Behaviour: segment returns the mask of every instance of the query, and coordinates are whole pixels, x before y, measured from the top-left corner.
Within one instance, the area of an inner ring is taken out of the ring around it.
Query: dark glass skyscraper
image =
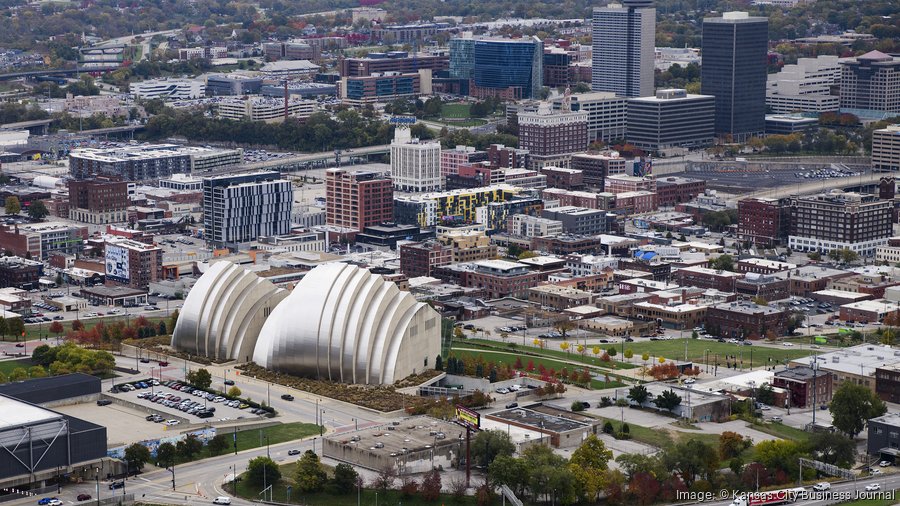
[[[715,133],[720,136],[731,134],[735,141],[743,141],[754,135],[762,135],[765,130],[765,101],[767,70],[768,19],[763,17],[751,17],[745,12],[727,12],[720,18],[704,18],[702,34],[701,94],[715,96]]]
[[[475,86],[485,94],[503,95],[506,89],[505,98],[532,98],[538,96],[542,85],[542,76],[543,44],[537,37],[526,39],[480,39],[475,41],[473,53],[473,79]]]

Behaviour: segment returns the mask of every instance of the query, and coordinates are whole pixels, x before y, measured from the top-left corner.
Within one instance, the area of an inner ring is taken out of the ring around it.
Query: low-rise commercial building
[[[563,232],[575,235],[595,235],[609,232],[609,220],[607,211],[600,209],[592,209],[570,206],[563,206],[544,209],[541,214],[542,218],[558,221],[562,224]]]
[[[720,337],[743,338],[763,338],[768,335],[781,336],[786,334],[788,314],[785,310],[777,307],[760,305],[747,301],[716,304],[708,308],[706,319],[707,329],[716,329]]]
[[[733,272],[693,266],[678,269],[673,273],[678,284],[682,286],[692,286],[700,288],[710,288],[724,291],[733,292],[735,287],[735,282],[739,279],[744,278],[742,274]]]
[[[890,462],[896,463],[900,462],[900,414],[894,413],[890,413],[871,419],[867,421],[867,454],[875,456],[875,460],[886,460]]]
[[[831,403],[833,383],[830,372],[824,370],[814,369],[808,366],[798,366],[775,372],[772,385],[773,387],[786,389],[788,393],[785,407],[798,408],[810,408],[814,409]]]

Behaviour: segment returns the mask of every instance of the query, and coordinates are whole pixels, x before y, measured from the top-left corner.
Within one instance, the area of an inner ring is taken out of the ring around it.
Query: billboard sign
[[[416,117],[412,116],[392,116],[389,121],[390,124],[397,125],[412,125],[416,123]]]
[[[110,243],[106,244],[106,266],[105,273],[107,278],[118,282],[127,283],[130,277],[129,260],[129,249]]]
[[[457,422],[468,428],[476,430],[480,428],[480,413],[465,407],[458,405],[456,407],[456,412]]]

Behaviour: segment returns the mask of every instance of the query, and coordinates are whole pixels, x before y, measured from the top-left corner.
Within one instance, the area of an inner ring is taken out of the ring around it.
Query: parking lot
[[[201,391],[178,390],[187,386],[182,383],[167,380],[162,384],[155,380],[157,384],[152,386],[149,381],[134,382],[140,384],[146,384],[146,387],[136,387],[132,390],[122,385],[117,385],[118,392],[110,395],[123,400],[147,407],[155,413],[159,413],[160,417],[151,423],[156,423],[162,426],[167,425],[177,429],[180,424],[173,417],[185,419],[190,423],[204,423],[252,418],[258,417],[253,408],[237,401],[229,402],[224,397],[216,395],[201,396]]]
[[[115,403],[104,406],[99,406],[95,403],[84,403],[53,408],[57,411],[107,427],[108,446],[117,446],[131,443],[135,441],[158,438],[167,435],[167,426],[144,420],[146,416],[145,412]]]

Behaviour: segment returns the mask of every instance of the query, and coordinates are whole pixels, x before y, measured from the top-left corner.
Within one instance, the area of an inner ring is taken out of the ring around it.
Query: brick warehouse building
[[[380,173],[369,171],[350,171],[338,168],[326,170],[326,224],[362,231],[365,227],[393,221],[393,196],[392,181]]]
[[[748,241],[759,246],[770,246],[782,243],[786,238],[789,226],[788,208],[784,200],[764,198],[739,199],[738,206],[738,239],[742,241]]]
[[[787,327],[788,313],[784,310],[769,306],[764,306],[749,302],[743,301],[741,302],[729,302],[717,304],[708,308],[706,317],[707,327],[717,329],[719,336],[733,338],[763,337],[771,331],[780,336],[786,333]]]
[[[814,404],[826,405],[831,401],[833,384],[831,373],[821,369],[815,370],[807,366],[797,366],[775,373],[772,385],[777,388],[783,388],[789,392],[788,401],[788,407],[804,408],[811,407],[815,408]]]
[[[115,238],[107,241],[105,246],[106,268],[106,284],[112,286],[120,285],[138,289],[147,289],[150,283],[162,280],[163,250],[158,246],[121,238]]]
[[[69,218],[76,221],[94,224],[123,223],[127,221],[127,209],[129,205],[127,182],[114,180],[106,178],[98,178],[90,180],[72,180],[68,182],[69,196]]]

